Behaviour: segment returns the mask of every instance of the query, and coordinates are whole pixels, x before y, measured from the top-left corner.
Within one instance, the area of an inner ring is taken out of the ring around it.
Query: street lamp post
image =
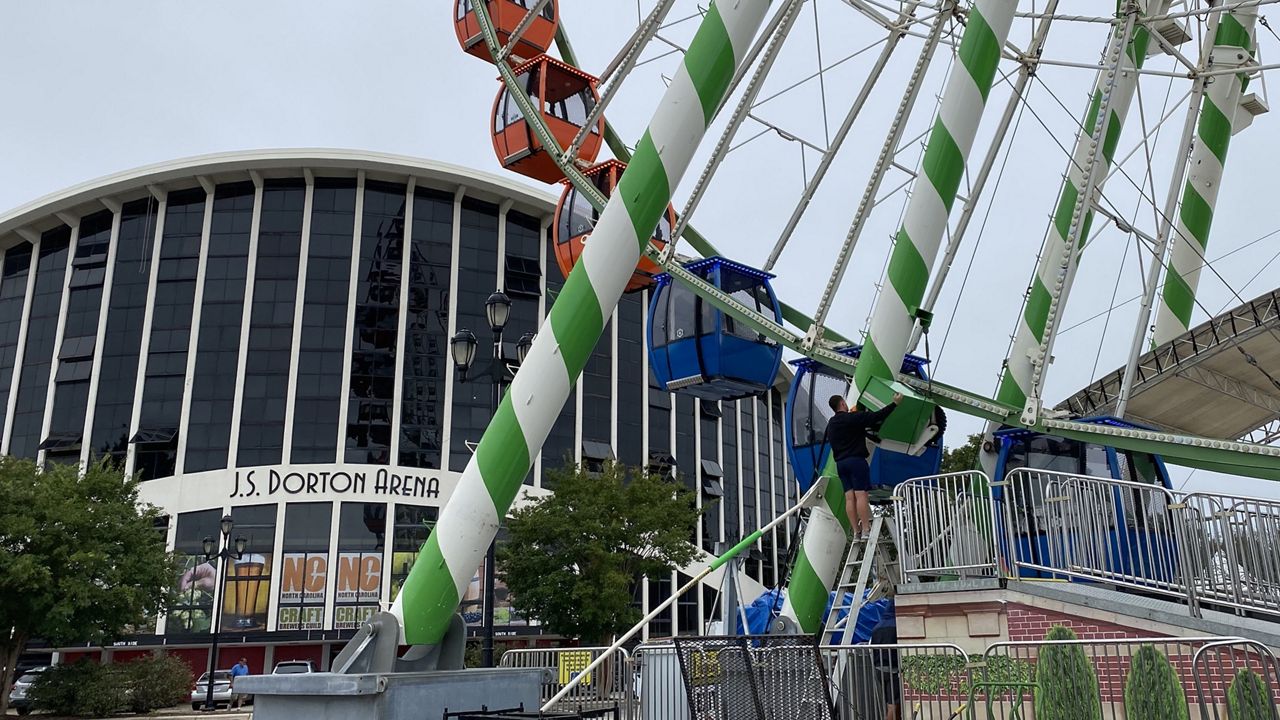
[[[491,360],[486,373],[492,383],[492,412],[496,413],[506,386],[512,377],[513,363],[517,367],[525,358],[533,342],[534,333],[525,333],[517,343],[517,357],[513,359],[505,356],[502,343],[503,331],[510,317],[512,301],[506,294],[499,290],[490,295],[485,302],[486,317],[493,335]],[[493,667],[495,584],[495,557],[496,535],[488,549],[485,561],[485,589],[483,597],[482,662],[485,667]],[[477,343],[476,337],[469,329],[459,329],[450,341],[451,354],[460,382],[468,382],[468,373],[475,358]]]
[[[214,701],[214,683],[220,635],[221,607],[225,600],[219,594],[219,588],[225,593],[226,569],[230,562],[241,557],[247,545],[247,539],[242,536],[237,536],[234,541],[235,551],[230,548],[230,536],[235,524],[230,514],[222,516],[220,523],[220,538],[216,545],[213,538],[206,536],[203,540],[204,561],[209,562],[219,561],[214,594],[217,599],[212,617],[213,636],[208,659],[206,696],[203,711],[216,711]]]

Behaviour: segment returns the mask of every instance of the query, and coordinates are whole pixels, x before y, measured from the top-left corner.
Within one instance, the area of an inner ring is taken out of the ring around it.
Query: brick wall
[[[1009,639],[1013,641],[1041,641],[1049,629],[1056,625],[1066,626],[1075,632],[1080,639],[1090,639],[1094,640],[1132,638],[1150,636],[1133,628],[1059,613],[1014,603],[1007,605],[1007,619]]]

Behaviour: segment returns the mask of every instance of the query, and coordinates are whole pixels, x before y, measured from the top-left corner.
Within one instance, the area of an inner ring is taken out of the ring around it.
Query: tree
[[[77,642],[106,643],[163,609],[175,568],[165,550],[165,536],[156,530],[157,508],[138,504],[138,481],[105,464],[92,465],[82,475],[76,465],[53,465],[41,471],[32,461],[0,457],[0,603],[0,688],[11,687],[17,662],[28,640],[39,637],[55,646]],[[8,692],[0,693],[0,718],[7,711]]]
[[[965,444],[954,448],[945,448],[941,465],[941,473],[947,473],[973,470],[978,467],[978,459],[982,441],[982,434],[972,434],[967,437]]]
[[[1129,674],[1124,688],[1125,712],[1128,720],[1188,720],[1189,712],[1182,686],[1177,673],[1164,654],[1152,644],[1145,644],[1140,646],[1131,660]]]
[[[632,605],[634,584],[643,576],[657,579],[692,561],[700,553],[692,543],[700,513],[693,492],[678,484],[617,464],[607,462],[598,474],[573,466],[546,471],[556,491],[514,512],[507,524],[508,541],[500,546],[498,562],[515,608],[525,616],[543,622],[552,632],[594,643],[602,642],[633,625],[642,616]]]
[[[1046,644],[1039,649],[1036,667],[1036,689],[1034,695],[1034,715],[1037,720],[1102,720],[1098,681],[1093,665],[1081,646],[1064,642],[1078,639],[1076,634],[1066,626],[1056,625],[1047,632],[1044,639]]]

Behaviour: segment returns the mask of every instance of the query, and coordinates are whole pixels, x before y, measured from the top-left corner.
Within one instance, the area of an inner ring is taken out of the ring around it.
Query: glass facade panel
[[[169,611],[166,627],[166,635],[208,633],[211,628],[214,591],[217,583],[217,571],[215,565],[204,557],[203,538],[210,538],[216,543],[220,535],[219,525],[221,511],[215,509],[178,514],[174,552],[178,569],[178,578],[175,584],[176,595]]]
[[[2,426],[7,407],[23,314],[32,258],[33,249],[30,243],[22,242],[8,249],[4,254],[2,270],[3,276],[0,280],[0,426]]]
[[[144,480],[173,476],[176,462],[176,443],[184,391],[187,358],[199,260],[206,195],[202,188],[169,193],[161,243],[138,433],[130,440],[136,444],[136,469]]]
[[[723,481],[725,492],[722,504],[725,517],[725,541],[731,543],[737,542],[743,536],[740,526],[739,500],[741,496],[741,482],[739,473],[738,452],[739,435],[738,428],[738,401],[721,401],[723,444]]]
[[[330,564],[328,555],[331,533],[332,503],[318,503],[292,503],[286,506],[284,534],[281,550],[281,576],[277,623],[277,630],[323,630],[325,595]]]
[[[493,388],[484,372],[490,362],[492,338],[485,312],[485,301],[497,287],[497,206],[470,198],[462,200],[456,313],[456,328],[471,330],[479,342],[473,370],[464,384],[456,374],[453,392],[452,429],[449,465],[451,470],[462,471],[470,459],[474,444],[479,442],[493,412],[492,396]]]
[[[334,629],[355,629],[377,612],[380,598],[387,506],[381,503],[343,503],[341,507],[338,534],[338,553],[335,577]]]
[[[260,632],[266,630],[269,602],[269,590],[275,553],[275,543],[277,508],[276,504],[234,507],[231,514],[235,525],[229,542],[233,550],[241,537],[246,541],[245,551],[236,557],[229,559],[221,601],[220,629],[224,632]]]
[[[507,215],[503,283],[504,291],[512,301],[510,317],[504,331],[504,352],[507,358],[517,360],[516,344],[525,333],[537,333],[539,325],[538,311],[542,273],[540,261],[541,251],[540,224],[537,218],[510,210]],[[528,485],[533,485],[533,472],[532,467],[523,482]]]
[[[773,468],[772,477],[775,507],[775,516],[790,508],[790,504],[786,488],[786,480],[787,460],[783,441],[784,401],[782,395],[776,390],[771,390],[769,394],[771,413],[770,421]],[[775,530],[776,542],[780,558],[785,555],[789,537],[786,533],[786,527],[784,523]]]
[[[650,608],[656,607],[671,596],[673,589],[670,575],[665,575],[659,579],[649,578],[648,600]],[[669,608],[649,622],[648,631],[650,639],[670,637],[673,635],[672,618],[672,608]]]
[[[740,442],[741,469],[742,477],[742,531],[744,536],[758,528],[757,502],[756,452],[753,439],[755,424],[754,412],[755,402],[749,398],[739,402],[740,415],[739,422],[741,431]]]
[[[300,344],[298,351],[297,381],[291,456],[293,463],[334,462],[336,454],[341,395],[344,386],[343,367],[354,225],[355,185],[354,180],[317,178],[315,182]]]
[[[236,462],[238,466],[271,465],[281,463],[292,344],[293,325],[306,191],[304,180],[267,180],[264,185],[260,215],[241,413]]]
[[[547,470],[574,463],[576,455],[576,399],[572,392],[553,425],[542,448],[543,476],[543,486],[554,490],[554,481],[549,481]],[[555,300],[563,286],[564,280],[554,254],[554,243],[546,242],[543,266],[545,270],[545,308],[548,318]]]
[[[423,188],[415,190],[409,264],[410,279],[404,305],[407,313],[405,342],[404,373],[402,388],[399,465],[439,470],[441,464],[446,370],[449,362],[448,313],[452,251],[453,200],[450,194]]]
[[[390,600],[394,600],[403,584],[433,528],[438,517],[438,508],[397,504],[395,508],[395,520],[391,564]]]
[[[219,185],[215,193],[210,237],[208,246],[189,416],[184,432],[186,451],[184,473],[227,468],[242,323],[254,200],[254,185],[250,182]]]
[[[52,362],[62,295],[64,289],[71,232],[70,227],[62,226],[42,233],[20,377],[8,454],[22,458],[35,458],[40,444]]]
[[[634,466],[642,466],[646,460],[643,444],[643,405],[645,401],[645,376],[643,355],[646,351],[643,329],[643,320],[646,309],[645,293],[633,293],[622,296],[617,313],[618,330],[617,391],[617,446],[615,450],[621,463]]]
[[[687,592],[678,599],[676,605],[678,634],[683,636],[690,635],[698,635],[702,633],[702,623],[698,610],[699,594],[696,590]],[[693,578],[683,573],[677,573],[676,585],[681,588]]]
[[[699,482],[696,483],[701,494],[703,505],[703,513],[702,548],[713,553],[720,538],[720,528],[721,498],[705,492],[713,483],[723,489],[723,479],[707,473],[711,462],[718,469],[718,419],[707,410],[708,406],[714,407],[718,414],[718,405],[703,399],[700,403],[700,461],[697,468]]]
[[[148,198],[124,205],[119,230],[103,347],[91,440],[93,458],[109,457],[122,466],[128,451],[129,434],[152,259],[151,251],[157,217],[157,203]]]
[[[583,388],[582,419],[582,439],[611,445],[613,392],[612,385],[612,345],[613,321],[605,323],[603,332],[584,367],[581,379]]]
[[[73,258],[63,338],[58,351],[58,366],[55,376],[55,393],[50,429],[41,444],[49,460],[78,462],[88,401],[89,382],[95,347],[113,218],[113,214],[105,210],[82,218]]]
[[[365,188],[352,347],[350,395],[347,415],[345,458],[347,462],[387,465],[390,459],[392,416],[393,411],[406,197],[405,186],[371,182]]]

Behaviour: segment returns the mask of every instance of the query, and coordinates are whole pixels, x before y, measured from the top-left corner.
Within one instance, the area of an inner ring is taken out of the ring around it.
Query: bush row
[[[154,656],[118,664],[102,664],[85,658],[75,663],[55,666],[40,674],[30,691],[30,700],[34,709],[61,715],[102,717],[121,712],[146,713],[185,702],[189,697],[193,680],[191,671],[185,663],[173,656]]]

